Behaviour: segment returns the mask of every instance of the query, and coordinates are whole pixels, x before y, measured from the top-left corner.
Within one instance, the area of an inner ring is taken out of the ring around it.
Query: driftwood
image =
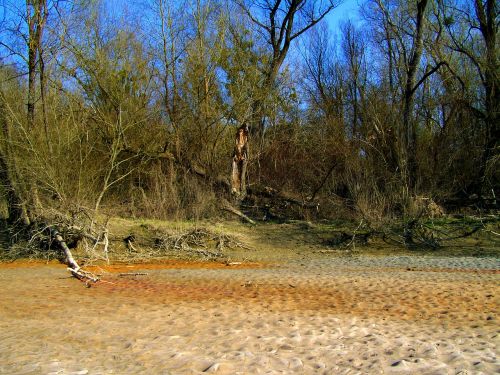
[[[353,249],[354,251],[355,249],[356,237],[358,234],[358,230],[362,227],[363,223],[363,220],[361,220],[358,226],[355,230],[349,243],[345,246],[348,247],[352,245]],[[363,242],[366,243],[369,236],[370,235],[366,235]]]
[[[55,242],[60,248],[63,252],[65,256],[65,263],[68,267],[68,271],[75,277],[80,280],[85,281],[90,281],[95,283],[100,280],[98,277],[89,272],[82,270],[81,268],[75,260],[69,248],[60,233],[57,230],[53,229],[51,231],[51,235]]]
[[[128,251],[131,252],[138,252],[138,250],[133,246],[133,242],[135,242],[135,236],[132,234],[130,234],[130,235],[123,239],[123,241],[124,241]]]
[[[310,220],[319,215],[320,207],[319,202],[297,199],[273,188],[268,186],[262,186],[256,185],[248,188],[245,200],[241,203],[240,207],[245,209],[246,214],[253,218],[259,218],[264,221],[271,220],[277,222],[285,222],[290,219],[301,220]]]
[[[239,210],[233,207],[228,201],[224,200],[223,199],[221,206],[222,209],[235,215],[241,218],[247,222],[253,225],[257,223],[254,221],[242,212]]]

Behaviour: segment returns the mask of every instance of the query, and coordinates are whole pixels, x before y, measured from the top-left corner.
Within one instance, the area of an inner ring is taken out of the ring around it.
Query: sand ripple
[[[0,374],[189,374],[206,373],[229,374],[356,374],[491,374],[500,372],[498,320],[500,267],[496,259],[419,257],[320,258],[303,264],[248,268],[218,268],[148,269],[148,275],[123,278],[114,273],[106,274],[105,281],[90,289],[66,275],[64,268],[52,266],[22,267],[0,267]]]

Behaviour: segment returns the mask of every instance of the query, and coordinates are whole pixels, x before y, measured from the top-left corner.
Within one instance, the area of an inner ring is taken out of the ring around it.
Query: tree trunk
[[[484,40],[486,49],[485,54],[486,59],[483,85],[485,92],[485,109],[486,139],[479,172],[479,184],[477,193],[481,194],[485,183],[489,161],[498,153],[497,149],[500,136],[500,126],[498,116],[500,101],[499,66],[497,56],[496,36],[498,28],[497,23],[498,14],[495,4],[495,0],[487,0],[485,9],[481,0],[475,0],[476,15],[480,25],[480,30]]]
[[[44,89],[45,91],[45,77],[43,71],[45,68],[41,59],[40,53],[42,50],[42,37],[45,24],[48,16],[47,0],[26,0],[26,6],[27,20],[29,33],[27,42],[28,54],[28,87],[27,110],[27,123],[28,131],[32,131],[35,125],[36,79],[36,73],[37,65],[40,69],[41,89],[43,102],[44,120],[45,127],[47,127]],[[35,216],[37,210],[41,207],[36,181],[30,180],[30,209],[29,213],[31,217]]]
[[[20,223],[24,225],[30,225],[30,220],[27,214],[26,208],[24,203],[14,186],[13,182],[10,177],[9,169],[7,161],[5,157],[1,151],[0,153],[0,181],[2,181],[3,189],[6,196],[8,217],[7,221],[9,224],[13,224]]]
[[[28,56],[28,89],[27,114],[28,130],[33,129],[35,121],[35,102],[36,98],[35,94],[36,86],[36,69],[40,64],[38,59],[41,46],[43,31],[48,15],[46,0],[26,0],[26,8],[28,28],[29,33],[27,42]]]
[[[232,194],[236,196],[239,199],[243,199],[246,195],[246,172],[248,160],[248,126],[245,124],[238,128],[235,139],[235,146],[233,156],[232,168],[231,189]]]
[[[36,75],[35,77],[36,69],[36,50],[29,49],[28,56],[28,87],[27,110],[27,117],[28,131],[32,131],[34,127],[35,119],[35,81]]]
[[[423,50],[423,34],[425,26],[425,15],[424,15],[428,0],[422,0],[417,3],[417,12],[415,36],[413,42],[412,52],[408,66],[404,94],[402,127],[400,136],[402,144],[401,151],[401,171],[404,183],[411,194],[414,191],[416,183],[417,171],[416,146],[416,124],[413,116],[414,94],[417,87],[415,87],[416,76],[420,62]]]

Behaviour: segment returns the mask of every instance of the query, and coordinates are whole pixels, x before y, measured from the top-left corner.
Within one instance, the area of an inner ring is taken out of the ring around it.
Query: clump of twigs
[[[323,243],[329,247],[332,247],[338,250],[356,251],[356,246],[366,246],[368,242],[372,235],[376,234],[362,219],[356,228],[351,234],[345,231],[336,231],[332,237]]]
[[[109,245],[107,223],[101,225],[94,221],[91,215],[84,209],[78,209],[65,214],[55,210],[44,210],[29,226],[21,227],[11,227],[9,231],[15,231],[12,235],[15,239],[6,251],[2,251],[2,259],[7,260],[13,260],[21,258],[28,259],[43,259],[48,261],[56,259],[68,265],[68,269],[73,276],[85,282],[98,282],[98,277],[82,269],[73,257],[72,250],[84,253],[82,264],[87,264],[98,259],[108,260],[108,249]]]
[[[438,224],[440,223],[420,217],[413,218],[402,223],[402,224],[385,229],[382,233],[384,241],[391,244],[403,246],[409,249],[426,249],[435,250],[445,246],[456,240],[465,238],[471,236],[480,231],[489,232],[493,232],[487,228],[487,224],[498,222],[499,218],[495,216],[480,218],[470,217]]]
[[[155,248],[162,252],[190,253],[210,259],[224,258],[223,250],[228,249],[242,248],[247,250],[250,248],[234,237],[223,233],[214,232],[204,228],[196,228],[184,232],[174,233],[160,233],[155,239]]]

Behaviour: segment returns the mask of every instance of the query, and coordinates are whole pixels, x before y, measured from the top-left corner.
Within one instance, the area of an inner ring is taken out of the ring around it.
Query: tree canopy
[[[277,191],[298,202],[321,202],[320,217],[333,218],[347,211],[373,219],[409,213],[416,197],[428,197],[442,203],[493,198],[499,194],[499,113],[498,4],[495,0],[460,1],[424,0],[412,2],[397,0],[366,0],[359,3],[359,21],[353,23],[346,18],[338,31],[329,29],[327,16],[338,11],[339,0],[151,0],[131,4],[127,2],[31,0],[24,3],[6,0],[0,25],[0,214],[13,222],[29,222],[45,209],[69,210],[89,206],[95,214],[103,209],[120,214],[161,218],[197,218],[215,216],[218,201],[229,195],[235,132],[243,126],[249,126],[244,180],[247,191]]]

